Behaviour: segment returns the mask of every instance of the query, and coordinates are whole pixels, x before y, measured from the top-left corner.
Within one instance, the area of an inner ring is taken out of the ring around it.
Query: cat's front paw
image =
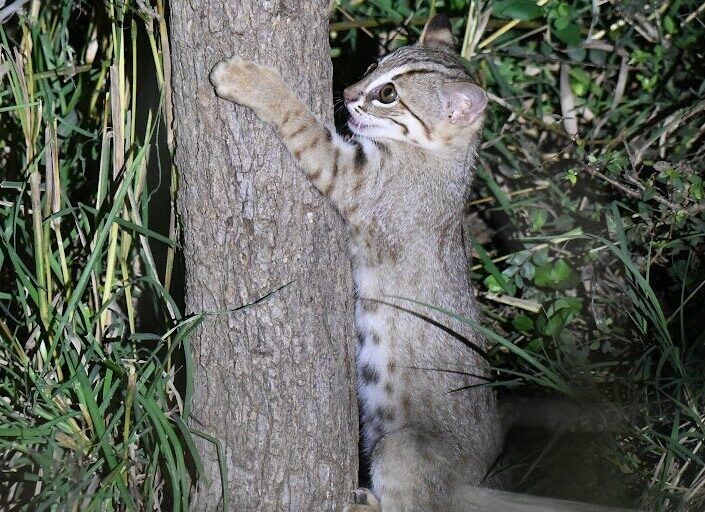
[[[380,512],[380,507],[378,501],[371,491],[365,488],[360,488],[353,491],[353,504],[346,506],[343,510],[343,512]]]
[[[251,61],[247,61],[238,56],[234,56],[229,59],[220,61],[213,67],[209,78],[218,96],[233,102],[252,108],[262,106],[277,96],[277,89],[282,82],[278,72],[268,67],[257,64]]]

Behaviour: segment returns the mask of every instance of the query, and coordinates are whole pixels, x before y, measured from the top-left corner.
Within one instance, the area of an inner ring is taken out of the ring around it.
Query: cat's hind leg
[[[373,489],[379,499],[381,512],[448,512],[450,506],[448,487],[455,484],[455,470],[451,467],[448,444],[428,435],[421,435],[411,428],[386,434],[373,449],[371,466]]]
[[[360,488],[353,491],[353,504],[346,506],[343,512],[380,512],[379,502],[369,489],[364,488]]]

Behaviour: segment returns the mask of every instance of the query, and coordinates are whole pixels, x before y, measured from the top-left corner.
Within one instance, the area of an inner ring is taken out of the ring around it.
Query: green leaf
[[[532,352],[537,353],[541,352],[543,349],[543,340],[540,338],[535,338],[528,343],[526,347],[527,349],[528,350]]]
[[[528,332],[534,330],[534,322],[530,317],[526,315],[520,314],[515,317],[512,321],[512,325],[519,331]]]
[[[563,309],[547,318],[541,315],[537,320],[536,325],[539,332],[547,336],[554,337],[558,336],[572,317],[572,316],[568,310]]]
[[[529,280],[533,280],[535,276],[535,266],[531,262],[527,261],[521,266],[520,270],[521,276]]]
[[[547,210],[542,209],[538,209],[533,212],[532,219],[532,230],[536,231],[540,230],[545,224],[548,218]]]
[[[540,266],[544,265],[548,263],[548,248],[544,248],[536,251],[531,258],[535,266]]]
[[[573,287],[578,281],[578,277],[568,263],[564,259],[559,259],[552,263],[547,263],[537,268],[536,271],[534,281],[537,286],[558,289],[565,289]]]
[[[573,169],[569,169],[566,173],[564,177],[564,179],[565,179],[571,183],[571,185],[575,185],[577,182],[578,176],[575,170]]]
[[[494,275],[490,275],[485,278],[484,283],[487,287],[488,291],[491,293],[498,293],[502,292],[502,286],[498,282]]]
[[[582,311],[583,299],[576,297],[561,297],[554,302],[552,306],[553,311],[557,311],[563,309],[568,309],[574,312],[578,313]]]
[[[566,17],[560,17],[556,19],[555,20],[553,24],[555,30],[563,30],[570,24],[571,20],[569,17],[565,16]]]
[[[501,0],[494,3],[493,10],[493,16],[501,18],[523,20],[523,21],[535,19],[543,15],[543,9],[536,4],[533,0]]]
[[[576,46],[580,44],[581,40],[580,28],[577,24],[570,22],[560,28],[558,28],[555,23],[553,33],[557,38],[569,46]]]
[[[516,287],[513,283],[509,282],[492,261],[489,255],[482,245],[474,241],[473,240],[473,245],[481,260],[484,268],[494,280],[490,280],[486,278],[485,282],[488,286],[488,288],[492,287],[499,286],[501,290],[494,291],[490,288],[490,292],[495,293],[499,293],[499,291],[503,291],[508,294],[513,296],[516,291]]]

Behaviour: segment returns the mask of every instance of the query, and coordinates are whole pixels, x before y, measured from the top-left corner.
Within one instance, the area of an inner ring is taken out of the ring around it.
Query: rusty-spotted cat
[[[452,511],[454,490],[464,484],[477,485],[486,475],[501,448],[501,433],[494,394],[481,384],[486,377],[482,338],[466,325],[416,307],[398,297],[409,297],[477,319],[477,310],[469,278],[461,227],[462,212],[471,181],[487,95],[473,82],[454,47],[448,19],[441,14],[428,21],[418,44],[400,48],[381,59],[361,80],[344,91],[352,138],[341,137],[334,129],[321,125],[286,85],[276,70],[236,57],[217,63],[210,76],[218,96],[252,109],[264,121],[272,125],[309,180],[341,214],[348,229],[356,295],[355,321],[359,336],[357,360],[359,397],[362,414],[363,447],[370,459],[372,490],[357,490],[349,512]]]

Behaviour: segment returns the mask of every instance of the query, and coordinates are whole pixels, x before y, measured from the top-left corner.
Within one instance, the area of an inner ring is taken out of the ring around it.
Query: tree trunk
[[[173,88],[177,145],[176,160],[180,175],[179,210],[182,221],[187,290],[186,303],[188,312],[220,311],[251,302],[286,283],[293,282],[267,300],[244,311],[214,316],[207,320],[193,338],[195,373],[192,426],[218,438],[223,444],[229,482],[230,510],[276,512],[280,511],[339,510],[354,487],[357,475],[357,408],[354,384],[354,340],[351,280],[341,221],[303,177],[274,133],[249,111],[216,98],[207,76],[217,60],[234,54],[276,67],[320,119],[332,122],[331,66],[328,41],[327,0],[234,1],[208,0],[172,0]],[[221,504],[219,467],[214,446],[204,441],[199,446],[209,484],[202,481],[195,510],[216,511]]]

